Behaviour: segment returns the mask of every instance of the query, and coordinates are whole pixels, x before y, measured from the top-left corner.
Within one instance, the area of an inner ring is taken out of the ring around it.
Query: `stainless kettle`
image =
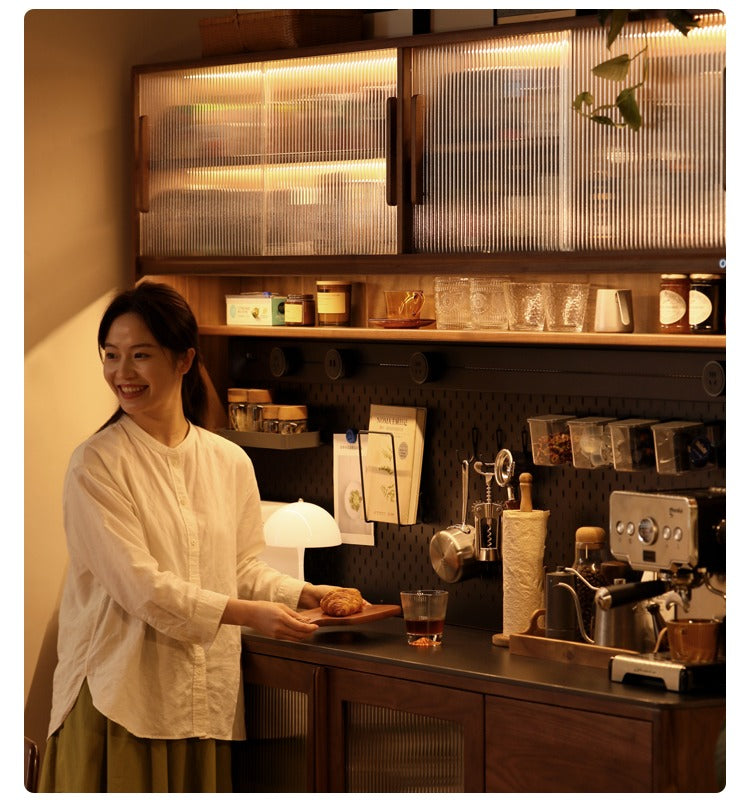
[[[568,589],[575,603],[580,633],[587,643],[610,648],[616,648],[641,653],[653,651],[662,623],[659,607],[656,603],[640,601],[620,605],[606,609],[597,604],[594,622],[593,640],[585,630],[579,598],[574,589],[567,584],[560,582],[553,587]],[[573,573],[589,588],[596,592],[597,588],[593,586],[575,569],[565,568],[566,572]]]

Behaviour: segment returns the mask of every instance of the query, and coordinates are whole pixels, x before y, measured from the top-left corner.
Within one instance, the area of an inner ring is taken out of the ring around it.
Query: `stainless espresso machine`
[[[610,494],[609,540],[612,556],[627,563],[635,570],[655,573],[655,579],[600,588],[595,597],[597,605],[603,609],[664,595],[666,605],[678,605],[689,615],[692,591],[701,585],[725,599],[725,591],[717,587],[713,580],[723,581],[726,573],[726,488],[644,492],[615,491]],[[725,658],[723,650],[716,663],[689,665],[673,662],[666,653],[622,654],[614,656],[610,663],[610,680],[621,682],[641,682],[680,692],[723,688],[725,681]]]

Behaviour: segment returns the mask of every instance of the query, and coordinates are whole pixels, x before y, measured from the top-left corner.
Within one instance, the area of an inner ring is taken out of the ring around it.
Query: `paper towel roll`
[[[543,585],[544,573],[543,562],[549,510],[532,510],[527,512],[519,510],[505,510],[502,514],[503,611],[503,634],[522,633],[528,629],[531,616],[535,610],[544,606]]]

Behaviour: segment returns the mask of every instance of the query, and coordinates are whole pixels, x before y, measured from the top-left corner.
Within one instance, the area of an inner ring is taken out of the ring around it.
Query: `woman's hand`
[[[313,585],[309,583],[305,583],[299,598],[298,604],[298,608],[303,609],[318,608],[321,600],[328,592],[338,589],[339,587],[324,585]]]
[[[298,603],[298,608],[302,609],[315,608],[319,607],[321,599],[328,593],[343,588],[339,586],[319,585],[314,585],[306,583],[300,595]],[[367,607],[370,603],[366,599],[364,603]]]
[[[262,634],[277,639],[296,641],[308,639],[319,627],[303,618],[294,611],[283,604],[269,601],[255,601],[235,599],[229,599],[222,618],[222,623],[250,627]]]

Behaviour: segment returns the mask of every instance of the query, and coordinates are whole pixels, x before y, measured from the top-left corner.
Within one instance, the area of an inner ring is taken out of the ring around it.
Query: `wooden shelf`
[[[217,433],[243,447],[250,447],[277,450],[292,450],[318,447],[322,444],[320,440],[320,435],[318,431],[308,431],[297,434],[281,434],[266,432],[245,432],[226,429],[220,429]]]
[[[629,334],[526,332],[479,330],[438,330],[434,326],[418,329],[387,329],[356,327],[246,327],[204,324],[200,326],[200,334],[208,336],[276,338],[280,339],[362,341],[384,341],[404,343],[446,343],[495,345],[584,346],[615,348],[643,347],[711,350],[726,351],[726,335],[690,335],[645,333]]]

